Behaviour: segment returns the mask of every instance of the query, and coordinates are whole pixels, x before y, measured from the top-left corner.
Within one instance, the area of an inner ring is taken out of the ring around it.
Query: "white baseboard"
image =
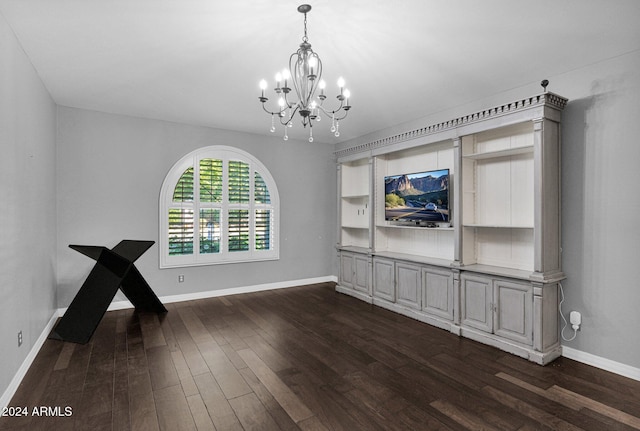
[[[326,276],[324,277],[311,278],[305,279],[288,281],[262,284],[258,285],[246,286],[194,293],[178,295],[172,295],[160,297],[161,303],[170,303],[201,299],[247,293],[278,289],[328,282],[338,282],[337,276]],[[121,307],[124,308],[130,308],[133,306],[127,301],[122,301],[121,304],[129,304],[129,307]],[[117,303],[112,304],[112,306],[116,305]]]
[[[18,388],[48,336],[60,315],[59,310],[55,310],[49,321],[28,354],[7,388],[0,399],[0,410],[4,410],[8,405]]]
[[[601,357],[585,352],[564,346],[562,348],[562,356],[597,368],[639,381],[640,381],[640,368],[634,367]]]
[[[192,293],[176,295],[161,296],[159,299],[163,304],[210,298],[215,297],[271,290],[307,285],[320,283],[331,282],[337,283],[338,280],[336,276],[325,276],[321,277],[304,279],[247,286]],[[133,305],[127,300],[111,303],[107,311],[112,311],[133,308]],[[59,317],[65,314],[67,308],[59,308]]]
[[[162,303],[169,303],[224,296],[293,287],[328,282],[337,282],[338,280],[336,276],[321,277],[255,285],[186,294],[164,296],[159,298]],[[59,317],[63,316],[67,309],[66,307],[55,310],[52,316],[7,388],[0,399],[0,411],[7,407],[23,379],[36,356],[49,335]],[[108,309],[109,311],[133,308],[133,305],[128,301],[112,302]]]

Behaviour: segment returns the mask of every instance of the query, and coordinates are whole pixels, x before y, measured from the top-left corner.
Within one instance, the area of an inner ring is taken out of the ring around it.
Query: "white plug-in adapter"
[[[570,314],[570,324],[571,322],[573,330],[578,330],[580,325],[581,325],[581,313],[577,311],[571,311]]]

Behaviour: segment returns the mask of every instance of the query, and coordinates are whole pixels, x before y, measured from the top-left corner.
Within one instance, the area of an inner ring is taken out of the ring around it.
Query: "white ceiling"
[[[341,138],[334,138],[328,131],[329,120],[313,128],[316,142],[335,143],[525,85],[602,60],[640,49],[640,0],[313,0],[308,19],[308,40],[322,59],[329,96],[337,91],[335,82],[340,74],[346,79],[353,109],[341,126]],[[260,108],[258,81],[265,77],[273,87],[274,73],[283,68],[302,40],[303,16],[295,10],[304,0],[0,0],[0,12],[11,26],[56,103],[60,105],[269,135],[270,119]],[[303,137],[307,134],[292,132],[292,137]],[[298,122],[293,129],[303,129]]]

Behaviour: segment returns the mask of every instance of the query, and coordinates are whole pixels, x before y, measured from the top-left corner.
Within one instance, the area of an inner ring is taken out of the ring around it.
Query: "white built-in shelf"
[[[342,198],[345,199],[349,199],[356,200],[368,198],[370,196],[367,194],[356,194],[354,195],[343,195]]]
[[[442,267],[451,267],[453,262],[450,260],[432,257],[427,256],[403,253],[394,252],[388,251],[373,251],[371,255],[386,258],[411,262],[415,263],[432,265]]]
[[[524,280],[530,280],[533,273],[532,271],[508,268],[489,265],[477,264],[471,265],[466,265],[459,268],[470,272],[476,272],[482,274],[487,274]]]
[[[463,227],[478,228],[504,229],[534,229],[534,225],[512,225],[490,224],[463,224]]]
[[[344,229],[361,229],[368,230],[370,226],[366,225],[342,225],[341,227]]]
[[[452,231],[455,229],[452,227],[435,227],[417,226],[405,225],[407,226],[400,225],[383,224],[375,226],[379,228],[400,229],[409,229],[418,230],[437,231],[435,230],[442,231]]]
[[[464,158],[476,160],[488,159],[504,157],[522,154],[530,153],[534,152],[534,146],[522,146],[524,147],[519,147],[496,151],[483,152],[463,155]]]
[[[366,247],[355,246],[349,245],[343,245],[337,244],[336,248],[341,251],[352,252],[364,254],[370,253],[370,249]]]

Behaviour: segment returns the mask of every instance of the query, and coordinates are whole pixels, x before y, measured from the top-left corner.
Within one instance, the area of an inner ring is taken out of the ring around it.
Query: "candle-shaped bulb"
[[[264,92],[267,87],[267,83],[264,79],[259,82],[259,86],[261,90],[261,95],[260,99],[263,103],[267,100],[264,97]]]
[[[346,101],[345,105],[348,106],[349,106],[350,91],[347,89],[345,89],[343,94],[346,99]]]
[[[344,88],[345,82],[344,78],[340,77],[337,82],[337,84],[341,90]]]
[[[310,57],[308,60],[309,73],[310,75],[314,75],[314,69],[316,68],[317,64],[317,59],[314,57]]]
[[[288,69],[286,68],[282,70],[282,76],[284,80],[284,83],[283,88],[288,88],[288,84],[287,81],[291,76],[291,75]]]

